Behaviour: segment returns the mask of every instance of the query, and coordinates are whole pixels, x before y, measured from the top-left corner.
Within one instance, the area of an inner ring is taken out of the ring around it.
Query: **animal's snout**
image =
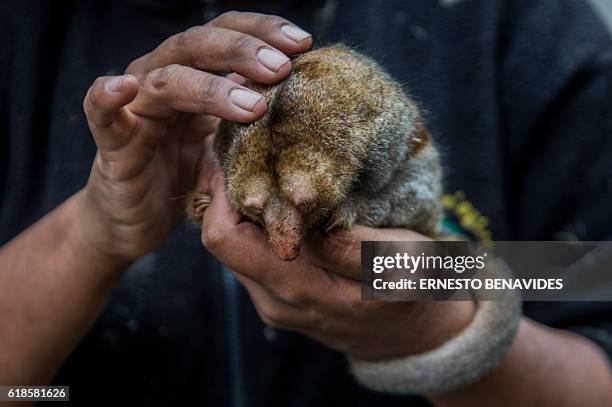
[[[264,210],[264,222],[271,246],[280,259],[287,261],[292,261],[299,255],[304,226],[302,215],[299,210],[286,201],[266,206]]]

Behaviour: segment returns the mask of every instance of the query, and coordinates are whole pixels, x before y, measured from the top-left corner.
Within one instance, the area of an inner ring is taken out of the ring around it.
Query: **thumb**
[[[99,149],[104,150],[115,150],[128,142],[138,119],[125,108],[136,96],[138,92],[138,83],[135,77],[128,75],[115,76],[99,77],[89,89],[83,103],[89,126]]]
[[[310,262],[318,266],[356,280],[360,280],[361,260],[361,242],[366,241],[422,241],[431,239],[416,232],[405,229],[381,229],[355,225],[349,230],[339,230],[328,236],[324,236],[317,232],[309,233],[303,248],[303,255]]]

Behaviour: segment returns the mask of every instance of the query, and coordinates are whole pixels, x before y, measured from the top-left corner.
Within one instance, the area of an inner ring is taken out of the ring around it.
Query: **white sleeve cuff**
[[[457,336],[436,349],[424,353],[387,361],[375,362],[361,361],[349,358],[352,373],[359,383],[368,388],[375,391],[398,394],[446,393],[474,382],[497,366],[510,348],[516,335],[521,317],[521,303],[519,294],[514,291],[505,291],[503,298],[493,301],[479,301],[476,292],[477,312],[469,326]]]

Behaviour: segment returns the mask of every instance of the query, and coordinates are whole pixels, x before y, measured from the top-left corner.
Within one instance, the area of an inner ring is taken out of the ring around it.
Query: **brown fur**
[[[328,232],[336,228],[350,228],[355,222],[374,227],[407,227],[429,235],[435,234],[440,215],[439,195],[441,175],[437,152],[423,124],[418,109],[397,84],[372,60],[340,44],[311,51],[294,59],[292,73],[286,80],[272,87],[250,83],[246,85],[266,96],[268,111],[260,120],[248,125],[223,122],[216,140],[215,150],[225,174],[227,192],[232,204],[246,217],[264,227],[268,233],[272,247],[281,259],[292,260],[298,255],[302,236],[311,228],[318,227]]]

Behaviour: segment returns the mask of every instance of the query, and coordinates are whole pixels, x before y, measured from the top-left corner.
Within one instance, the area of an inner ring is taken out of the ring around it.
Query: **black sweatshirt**
[[[426,112],[427,123],[443,153],[446,193],[461,191],[474,208],[489,219],[489,230],[494,240],[608,240],[612,232],[612,43],[606,30],[586,3],[578,0],[350,1],[267,1],[238,6],[210,1],[133,0],[123,1],[64,1],[4,0],[0,6],[0,218],[0,245],[5,243],[85,185],[95,150],[81,106],[86,90],[98,75],[121,73],[128,63],[170,36],[230,8],[270,12],[284,16],[313,33],[318,43],[345,41],[380,61],[406,88]],[[302,336],[265,328],[243,290],[223,274],[220,265],[201,246],[198,232],[181,226],[161,249],[136,263],[115,290],[102,316],[57,376],[56,383],[70,385],[72,400],[107,404],[121,400],[140,405],[166,405],[191,400],[207,405],[282,406],[391,406],[420,405],[424,401],[372,393],[354,384],[342,356]],[[586,334],[612,356],[612,304],[604,303],[525,303],[525,314],[543,323]]]

